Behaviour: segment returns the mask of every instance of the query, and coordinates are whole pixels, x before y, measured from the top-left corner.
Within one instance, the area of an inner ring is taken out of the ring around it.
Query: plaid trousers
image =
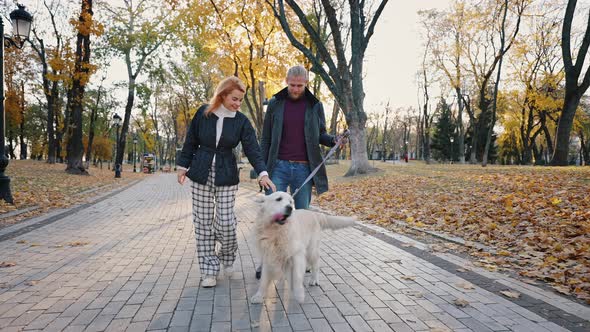
[[[226,266],[231,266],[235,259],[238,247],[236,229],[236,219],[234,210],[236,193],[238,189],[238,185],[226,186],[214,186],[215,173],[214,166],[210,170],[206,186],[192,181],[193,214],[193,220],[196,238],[197,252],[201,272],[202,276],[209,275],[217,276],[220,270],[220,262]],[[216,242],[220,243],[219,251],[216,254]]]

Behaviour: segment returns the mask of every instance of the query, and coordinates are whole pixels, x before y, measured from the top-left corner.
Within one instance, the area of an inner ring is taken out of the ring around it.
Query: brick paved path
[[[468,266],[462,259],[443,253],[429,252],[425,246],[402,236],[385,232],[371,226],[362,226],[323,235],[321,287],[307,287],[306,302],[301,306],[290,299],[281,282],[264,305],[250,305],[248,299],[258,285],[253,275],[256,256],[251,250],[253,244],[250,232],[255,214],[254,191],[240,190],[237,207],[239,221],[239,257],[232,276],[222,276],[214,289],[199,289],[200,277],[195,255],[189,186],[179,187],[175,182],[175,175],[153,176],[120,192],[105,196],[95,204],[35,219],[23,224],[0,230],[0,262],[15,262],[14,266],[0,268],[0,331],[36,330],[59,331],[132,331],[155,330],[186,331],[289,331],[293,330],[336,331],[505,331],[590,331],[590,308],[543,289],[473,267],[459,273],[458,268]],[[499,291],[509,289],[523,293],[520,299],[513,300],[500,295]],[[470,303],[464,308],[452,303],[458,298]]]

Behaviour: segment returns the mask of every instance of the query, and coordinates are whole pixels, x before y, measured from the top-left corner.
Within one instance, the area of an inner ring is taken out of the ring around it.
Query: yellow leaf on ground
[[[521,294],[519,292],[507,290],[504,290],[499,292],[507,297],[511,298],[515,298],[514,299],[520,298]]]
[[[456,284],[457,286],[467,290],[471,290],[476,288],[473,285],[473,284],[466,282],[463,282]]]
[[[484,268],[488,270],[488,271],[495,272],[499,269],[498,268],[496,265],[490,264],[486,264],[485,263]]]
[[[452,302],[457,306],[462,307],[466,307],[470,304],[469,303],[467,300],[463,299],[456,299]]]
[[[571,292],[568,287],[556,285],[551,287],[555,288],[554,289],[560,293],[567,295],[570,295],[571,293]]]

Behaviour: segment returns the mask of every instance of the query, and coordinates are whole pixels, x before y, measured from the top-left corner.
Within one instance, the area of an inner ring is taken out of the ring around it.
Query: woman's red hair
[[[233,91],[237,89],[243,93],[246,93],[246,88],[243,82],[239,78],[234,76],[231,76],[224,79],[219,83],[217,87],[214,95],[210,101],[208,109],[205,112],[205,116],[207,116],[222,105],[223,99]]]

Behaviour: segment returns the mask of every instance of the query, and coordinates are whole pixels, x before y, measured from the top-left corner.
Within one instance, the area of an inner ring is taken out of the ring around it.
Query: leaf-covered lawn
[[[417,162],[395,165],[376,162],[375,166],[384,170],[369,176],[350,178],[342,177],[347,168],[347,162],[328,167],[331,188],[329,192],[319,197],[316,204],[340,214],[356,215],[362,220],[386,226],[392,225],[393,220],[403,221],[412,226],[443,232],[488,245],[497,250],[493,254],[472,249],[472,254],[477,257],[476,263],[491,269],[510,267],[518,270],[521,275],[548,281],[557,291],[567,294],[573,294],[590,303],[590,167],[569,167],[563,168],[512,166],[490,166],[483,168],[479,165],[427,165]]]
[[[103,163],[103,169],[91,166],[88,176],[70,175],[65,172],[66,164],[48,164],[42,161],[24,160],[11,160],[5,173],[11,178],[11,190],[15,205],[9,205],[0,199],[0,215],[13,210],[36,206],[40,207],[33,211],[6,218],[0,218],[0,228],[17,222],[23,219],[46,212],[51,209],[63,208],[82,201],[101,192],[125,185],[146,175],[139,173],[132,173],[132,167],[126,165],[121,179],[115,179],[113,171],[107,169],[107,163]]]

